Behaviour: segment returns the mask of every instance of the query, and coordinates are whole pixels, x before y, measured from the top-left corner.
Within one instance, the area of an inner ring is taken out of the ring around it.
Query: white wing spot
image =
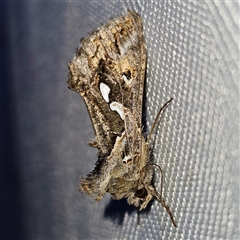
[[[117,102],[113,102],[110,104],[110,108],[112,111],[116,111],[120,116],[123,121],[125,119],[123,105]]]
[[[133,79],[128,79],[123,73],[123,79],[128,86],[131,82],[132,80]]]
[[[110,89],[105,83],[101,82],[100,85],[100,91],[104,99],[108,104],[109,101],[109,97]]]
[[[124,165],[125,164],[128,164],[132,162],[130,161],[132,158],[132,156],[125,156],[123,160]]]

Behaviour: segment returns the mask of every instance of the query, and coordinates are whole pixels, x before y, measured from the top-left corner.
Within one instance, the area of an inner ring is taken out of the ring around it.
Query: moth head
[[[129,195],[128,200],[127,198],[128,203],[137,207],[139,207],[139,210],[145,209],[148,204],[151,200],[153,198],[157,199],[158,202],[165,208],[171,219],[171,220],[175,227],[177,226],[169,207],[166,204],[163,198],[160,196],[152,185],[147,185],[149,186],[143,186],[135,191],[133,194]]]
[[[155,189],[152,184],[153,170],[152,166],[147,166],[143,168],[142,168],[137,184],[128,197],[127,200],[130,205],[133,205],[140,208],[140,210],[145,209],[149,203],[155,195],[156,192]]]
[[[130,195],[129,195],[127,200],[129,204],[139,207],[139,210],[145,209],[150,201],[154,198],[161,202],[161,198],[160,196],[154,187],[153,184],[152,180],[153,176],[153,166],[156,166],[160,168],[161,172],[162,174],[162,172],[161,168],[157,165],[153,163],[147,163],[142,169],[140,173],[140,175],[137,186],[136,187]]]
[[[140,188],[136,189],[129,195],[127,200],[130,205],[135,205],[133,206],[139,207],[140,211],[143,209],[145,209],[150,201],[151,201],[155,194],[154,195],[155,190],[153,186],[151,185],[147,185],[149,186],[141,186]]]

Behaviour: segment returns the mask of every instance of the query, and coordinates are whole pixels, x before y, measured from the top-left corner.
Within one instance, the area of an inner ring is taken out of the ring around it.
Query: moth
[[[162,197],[156,190],[153,185],[153,164],[149,158],[150,144],[150,137],[155,124],[147,138],[142,134],[142,106],[146,64],[146,49],[144,41],[142,22],[141,18],[136,12],[129,11],[126,15],[112,20],[92,33],[87,39],[83,40],[73,59],[69,64],[69,68],[68,85],[70,89],[80,94],[86,104],[96,136],[93,140],[89,142],[89,145],[98,149],[98,158],[94,170],[88,174],[86,178],[81,178],[79,184],[79,190],[84,191],[94,197],[97,201],[103,198],[106,192],[110,193],[114,199],[118,199],[127,198],[128,203],[137,207],[141,210],[144,209],[153,198],[157,199],[167,211],[175,227],[176,225],[172,213]],[[170,99],[160,110],[155,121],[156,122],[161,112],[172,99]]]

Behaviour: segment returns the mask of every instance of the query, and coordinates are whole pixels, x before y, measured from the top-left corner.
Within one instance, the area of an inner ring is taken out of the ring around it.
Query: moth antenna
[[[149,143],[151,138],[151,136],[156,125],[158,120],[161,113],[165,108],[173,99],[173,97],[165,103],[160,109],[156,117],[155,118],[149,134],[147,138],[147,143]]]
[[[167,206],[163,198],[162,197],[162,192],[164,177],[163,172],[160,166],[154,163],[148,163],[141,169],[143,169],[148,166],[154,166],[158,167],[161,173],[161,181],[160,192],[160,196],[156,191],[156,189],[152,194],[157,200],[157,201],[161,203],[161,204],[166,210],[169,215],[174,226],[177,227],[177,225],[173,217],[173,215],[168,205]]]
[[[160,192],[160,196],[162,196],[162,191],[163,187],[164,177],[163,172],[160,166],[154,163],[147,163],[142,169],[142,170],[146,167],[152,165],[150,166],[154,166],[158,167],[161,173],[161,181]]]
[[[177,225],[175,221],[172,213],[169,207],[165,202],[164,199],[155,192],[155,195],[154,195],[158,201],[158,202],[162,203],[161,204],[166,210],[169,215],[172,222],[175,227],[177,227]]]

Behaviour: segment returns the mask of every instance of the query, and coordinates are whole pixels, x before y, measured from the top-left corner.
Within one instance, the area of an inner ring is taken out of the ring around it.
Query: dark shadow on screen
[[[137,219],[138,210],[136,207],[127,203],[126,199],[116,200],[111,199],[107,206],[105,208],[104,214],[104,218],[108,218],[120,225],[123,223],[125,214],[128,213],[130,216],[133,212],[136,216]],[[141,223],[141,219],[142,217],[147,215],[151,208],[153,201],[150,201],[148,205],[145,209],[140,212],[140,225]]]

